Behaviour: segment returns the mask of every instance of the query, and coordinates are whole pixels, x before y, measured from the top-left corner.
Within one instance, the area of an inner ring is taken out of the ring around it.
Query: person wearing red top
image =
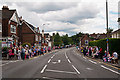
[[[9,58],[11,58],[13,56],[12,49],[9,49]]]

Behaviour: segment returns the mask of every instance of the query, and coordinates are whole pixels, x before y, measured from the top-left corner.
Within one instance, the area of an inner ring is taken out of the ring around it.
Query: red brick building
[[[2,11],[0,11],[0,41],[2,41]]]
[[[23,43],[27,42],[31,44],[32,45],[38,45],[40,40],[40,36],[41,38],[40,33],[39,27],[37,28],[30,24],[24,20],[23,21],[20,17],[20,22],[21,24],[18,29],[19,33],[19,38],[20,36],[19,41],[19,42],[23,44]]]
[[[18,31],[17,31],[19,24],[19,20],[17,12],[14,8],[14,10],[9,10],[8,6],[3,6],[2,11],[2,37],[6,42],[10,42],[8,44],[12,43],[13,45],[13,43],[17,45],[18,43],[18,39],[19,39],[18,35]]]
[[[80,43],[81,47],[83,45],[88,45],[90,41],[92,41],[89,37],[89,36],[85,34],[86,35],[83,35],[80,39]]]
[[[94,34],[90,34],[90,38],[94,40],[97,40],[104,39],[108,36],[104,33],[102,34],[97,33],[99,34],[92,33]]]

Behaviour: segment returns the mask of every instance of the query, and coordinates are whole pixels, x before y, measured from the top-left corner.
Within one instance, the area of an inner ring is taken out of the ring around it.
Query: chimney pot
[[[3,6],[2,10],[9,10],[8,6]]]

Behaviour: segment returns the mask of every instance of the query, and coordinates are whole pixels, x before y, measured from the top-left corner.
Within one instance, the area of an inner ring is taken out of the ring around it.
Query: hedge
[[[117,52],[119,56],[120,54],[120,38],[118,39],[114,38],[110,38],[108,39],[109,47],[109,51],[112,56],[113,51],[114,52]],[[97,46],[102,48],[104,52],[106,49],[107,51],[107,39],[100,39],[102,40],[98,40],[89,42],[89,46]]]
[[[24,47],[27,45],[30,47],[31,47],[31,44],[27,42],[26,42],[21,45]]]

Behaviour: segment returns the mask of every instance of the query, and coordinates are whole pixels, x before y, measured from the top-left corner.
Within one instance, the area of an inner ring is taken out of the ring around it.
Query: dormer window
[[[11,33],[16,33],[16,27],[17,26],[11,25]]]

